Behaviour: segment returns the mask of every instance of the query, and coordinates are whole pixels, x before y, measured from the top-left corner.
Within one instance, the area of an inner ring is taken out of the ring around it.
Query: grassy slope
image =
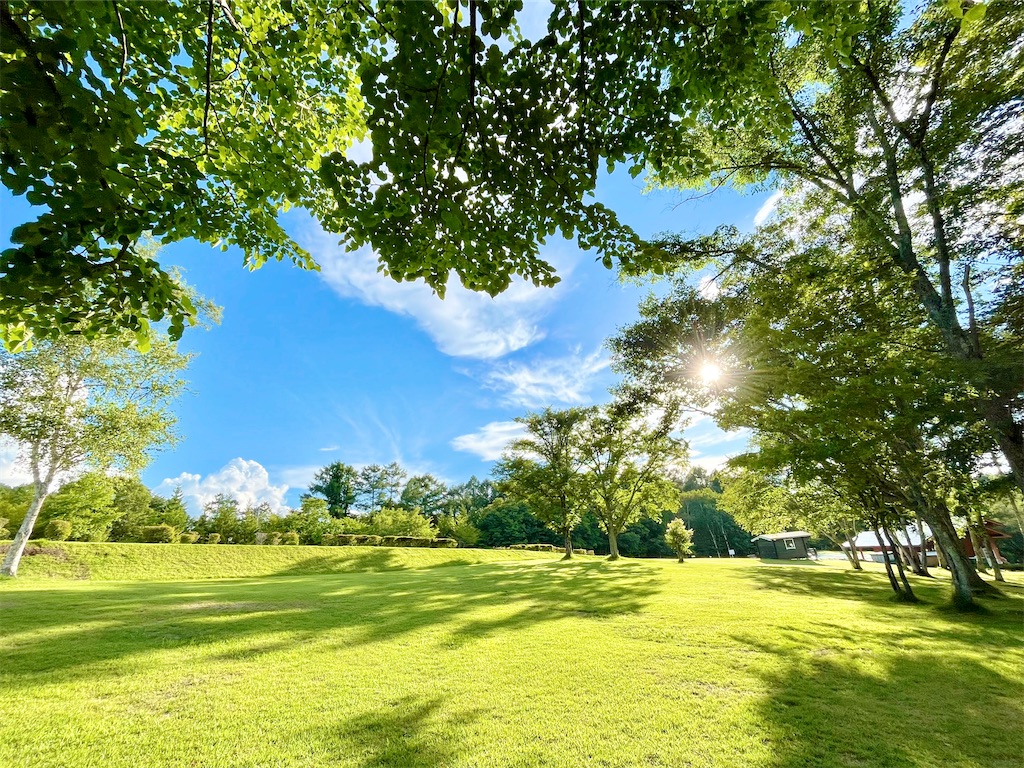
[[[275,575],[304,575],[391,570],[424,567],[556,558],[554,554],[505,550],[462,550],[383,547],[338,547],[142,544],[61,542],[41,544],[44,553],[23,557],[18,576],[25,579],[44,578],[66,578],[108,580],[175,580],[245,578]]]
[[[6,581],[0,588],[0,765],[37,766],[536,766],[922,766],[1018,767],[1024,721],[1023,588],[1011,587],[982,614],[958,615],[941,607],[949,596],[944,582],[915,580],[926,605],[908,606],[890,603],[884,575],[846,573],[840,564],[772,565],[748,561],[602,561],[591,558],[573,564],[541,559],[429,569],[210,581],[148,582]]]

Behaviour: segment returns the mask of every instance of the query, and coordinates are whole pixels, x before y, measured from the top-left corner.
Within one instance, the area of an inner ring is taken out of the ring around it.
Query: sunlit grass
[[[773,565],[749,561],[602,561],[592,558],[568,564],[546,559],[401,570],[227,580],[143,582],[80,582],[33,579],[0,583],[0,766],[872,766],[1020,766],[1024,708],[1021,587],[1008,587],[1008,598],[986,601],[986,612],[961,616],[945,607],[950,591],[943,580],[914,580],[925,606],[891,603],[884,575],[843,571],[842,564]]]

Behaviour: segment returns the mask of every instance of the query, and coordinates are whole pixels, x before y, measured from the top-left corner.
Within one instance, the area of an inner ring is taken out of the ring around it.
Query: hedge
[[[182,544],[192,544],[196,543],[199,539],[199,534],[194,532],[184,532],[180,534],[179,541]]]
[[[218,533],[210,533],[207,537],[206,543],[211,544],[218,544],[221,539],[221,535]]]
[[[564,548],[559,548],[550,544],[536,543],[538,544],[514,544],[507,547],[510,549],[551,552],[560,551],[564,552]]]
[[[63,541],[67,540],[71,533],[72,527],[69,521],[61,519],[51,519],[48,523],[45,529],[44,534],[45,538],[54,541]]]
[[[281,538],[281,543],[285,545],[299,545],[299,534],[294,531],[290,531],[283,534]]]
[[[143,542],[150,543],[171,543],[175,541],[176,537],[174,528],[166,524],[144,526],[141,530],[142,538]]]
[[[454,548],[458,546],[457,540],[447,538],[440,538],[434,539],[422,537],[400,536],[385,536],[354,534],[324,534],[322,544],[330,546],[385,546],[435,548]]]

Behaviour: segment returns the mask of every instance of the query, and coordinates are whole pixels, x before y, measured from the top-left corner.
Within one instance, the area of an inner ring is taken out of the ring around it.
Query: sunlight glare
[[[704,362],[700,370],[700,379],[706,384],[712,384],[718,381],[722,377],[722,372],[719,366],[713,362]]]

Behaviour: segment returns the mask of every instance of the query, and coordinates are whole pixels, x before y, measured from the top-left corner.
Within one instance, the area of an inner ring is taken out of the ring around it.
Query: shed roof
[[[761,540],[773,541],[791,538],[810,538],[812,534],[802,531],[791,531],[772,534],[764,534],[753,538],[752,541]]]

